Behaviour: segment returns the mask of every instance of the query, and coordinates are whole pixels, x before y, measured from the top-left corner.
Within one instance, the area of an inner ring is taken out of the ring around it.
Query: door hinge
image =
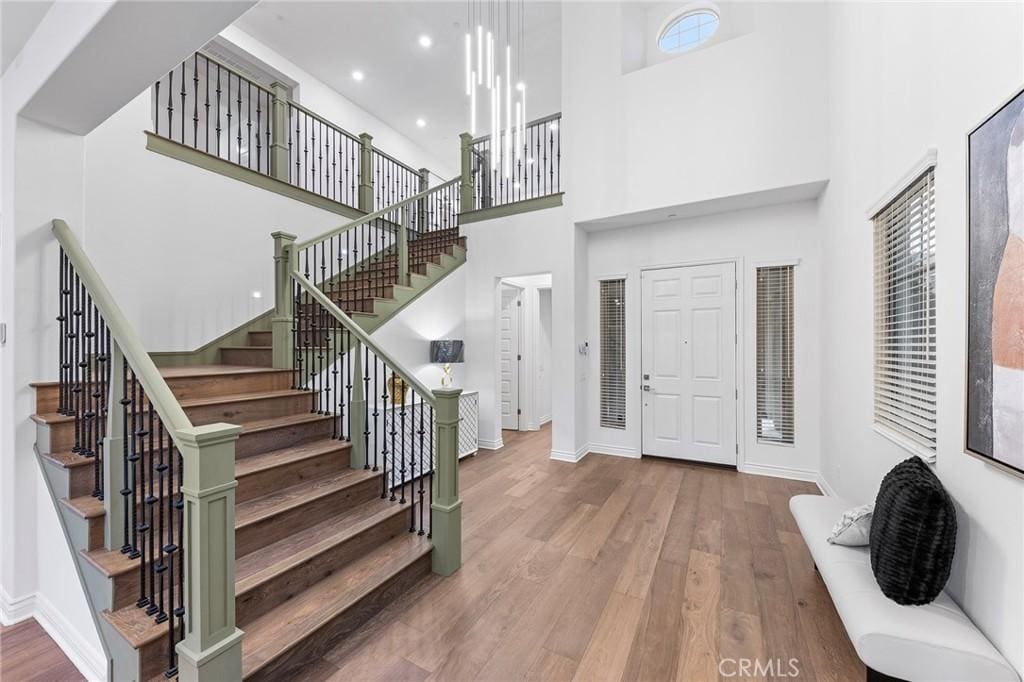
[[[738,442],[735,446],[735,454],[739,455],[739,449]]]
[[[521,409],[517,409],[517,415],[521,415]]]
[[[734,390],[735,398],[738,399],[738,388]]]
[[[521,354],[518,354],[517,357],[517,361],[521,361],[522,357]]]
[[[517,300],[517,307],[521,307],[522,305],[522,304],[521,300]]]

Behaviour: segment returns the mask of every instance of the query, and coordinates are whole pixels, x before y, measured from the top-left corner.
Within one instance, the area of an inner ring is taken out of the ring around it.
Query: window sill
[[[874,422],[872,426],[873,431],[910,453],[919,457],[929,464],[936,464],[936,452],[923,447],[898,433]]]

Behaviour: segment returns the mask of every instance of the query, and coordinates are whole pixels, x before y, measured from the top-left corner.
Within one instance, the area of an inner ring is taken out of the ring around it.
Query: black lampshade
[[[446,339],[444,340],[433,340],[430,344],[430,361],[433,363],[463,363],[463,341],[456,339]]]

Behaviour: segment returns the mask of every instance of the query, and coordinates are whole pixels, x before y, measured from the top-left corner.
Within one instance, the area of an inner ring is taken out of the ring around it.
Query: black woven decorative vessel
[[[955,548],[957,526],[955,506],[939,480],[924,461],[913,456],[894,467],[883,479],[876,499],[870,534],[870,552],[871,566],[878,585],[886,596],[899,604],[918,605],[930,603],[940,594],[949,577]]]

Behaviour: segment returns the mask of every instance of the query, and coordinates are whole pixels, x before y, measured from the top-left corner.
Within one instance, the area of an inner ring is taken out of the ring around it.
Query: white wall
[[[443,339],[465,339],[466,266],[463,265],[443,279],[376,330],[372,336],[373,340],[389,353],[428,388],[439,388],[443,370],[443,365],[430,363],[429,341]],[[453,363],[452,367],[453,387],[467,389],[473,388],[465,384],[465,363]]]
[[[585,242],[585,235],[570,223],[570,207],[565,206],[462,226],[462,232],[468,236],[468,258],[466,266],[466,388],[480,390],[480,438],[482,447],[494,448],[502,445],[498,385],[497,312],[499,308],[499,282],[503,277],[551,273],[552,347],[551,385],[553,430],[552,453],[559,458],[575,460],[584,453],[586,438],[582,423],[575,418],[579,403],[585,400],[587,368],[576,351],[577,344],[582,343],[584,330],[578,319],[580,308],[577,304],[577,269],[581,267],[585,273],[585,249],[581,252],[577,245]]]
[[[599,280],[615,276],[626,277],[626,410],[626,430],[603,428],[599,422],[599,382],[590,385],[587,421],[591,451],[639,457],[641,452],[641,377],[640,328],[642,306],[639,274],[643,268],[735,259],[740,290],[737,302],[737,327],[741,344],[737,357],[740,398],[739,420],[740,470],[814,480],[819,468],[820,434],[819,295],[820,271],[818,247],[819,232],[816,202],[808,201],[591,233],[587,257],[589,273],[586,297],[589,313],[590,375],[599,376]],[[755,422],[756,376],[755,371],[756,267],[798,260],[794,270],[795,292],[795,446],[758,443]]]
[[[883,473],[910,454],[872,431],[872,232],[865,211],[931,147],[937,148],[936,187],[938,344],[938,447],[936,471],[960,508],[958,546],[948,590],[1019,672],[1024,666],[1024,480],[1001,472],[963,453],[966,301],[966,134],[1024,82],[1024,12],[1020,3],[959,3],[847,3],[832,5],[829,29],[830,138],[831,181],[821,203],[822,245],[822,341],[828,355],[822,354],[823,476],[838,493],[856,503],[872,501]]]
[[[552,313],[552,293],[550,288],[538,290],[538,321],[537,386],[537,405],[538,425],[542,426],[551,420],[551,409],[552,399],[551,385]]]
[[[573,184],[574,219],[578,221],[822,180],[826,177],[826,112],[825,5],[804,3],[755,3],[753,28],[747,33],[650,67],[622,74],[622,3],[579,2],[563,5],[563,176]]]

